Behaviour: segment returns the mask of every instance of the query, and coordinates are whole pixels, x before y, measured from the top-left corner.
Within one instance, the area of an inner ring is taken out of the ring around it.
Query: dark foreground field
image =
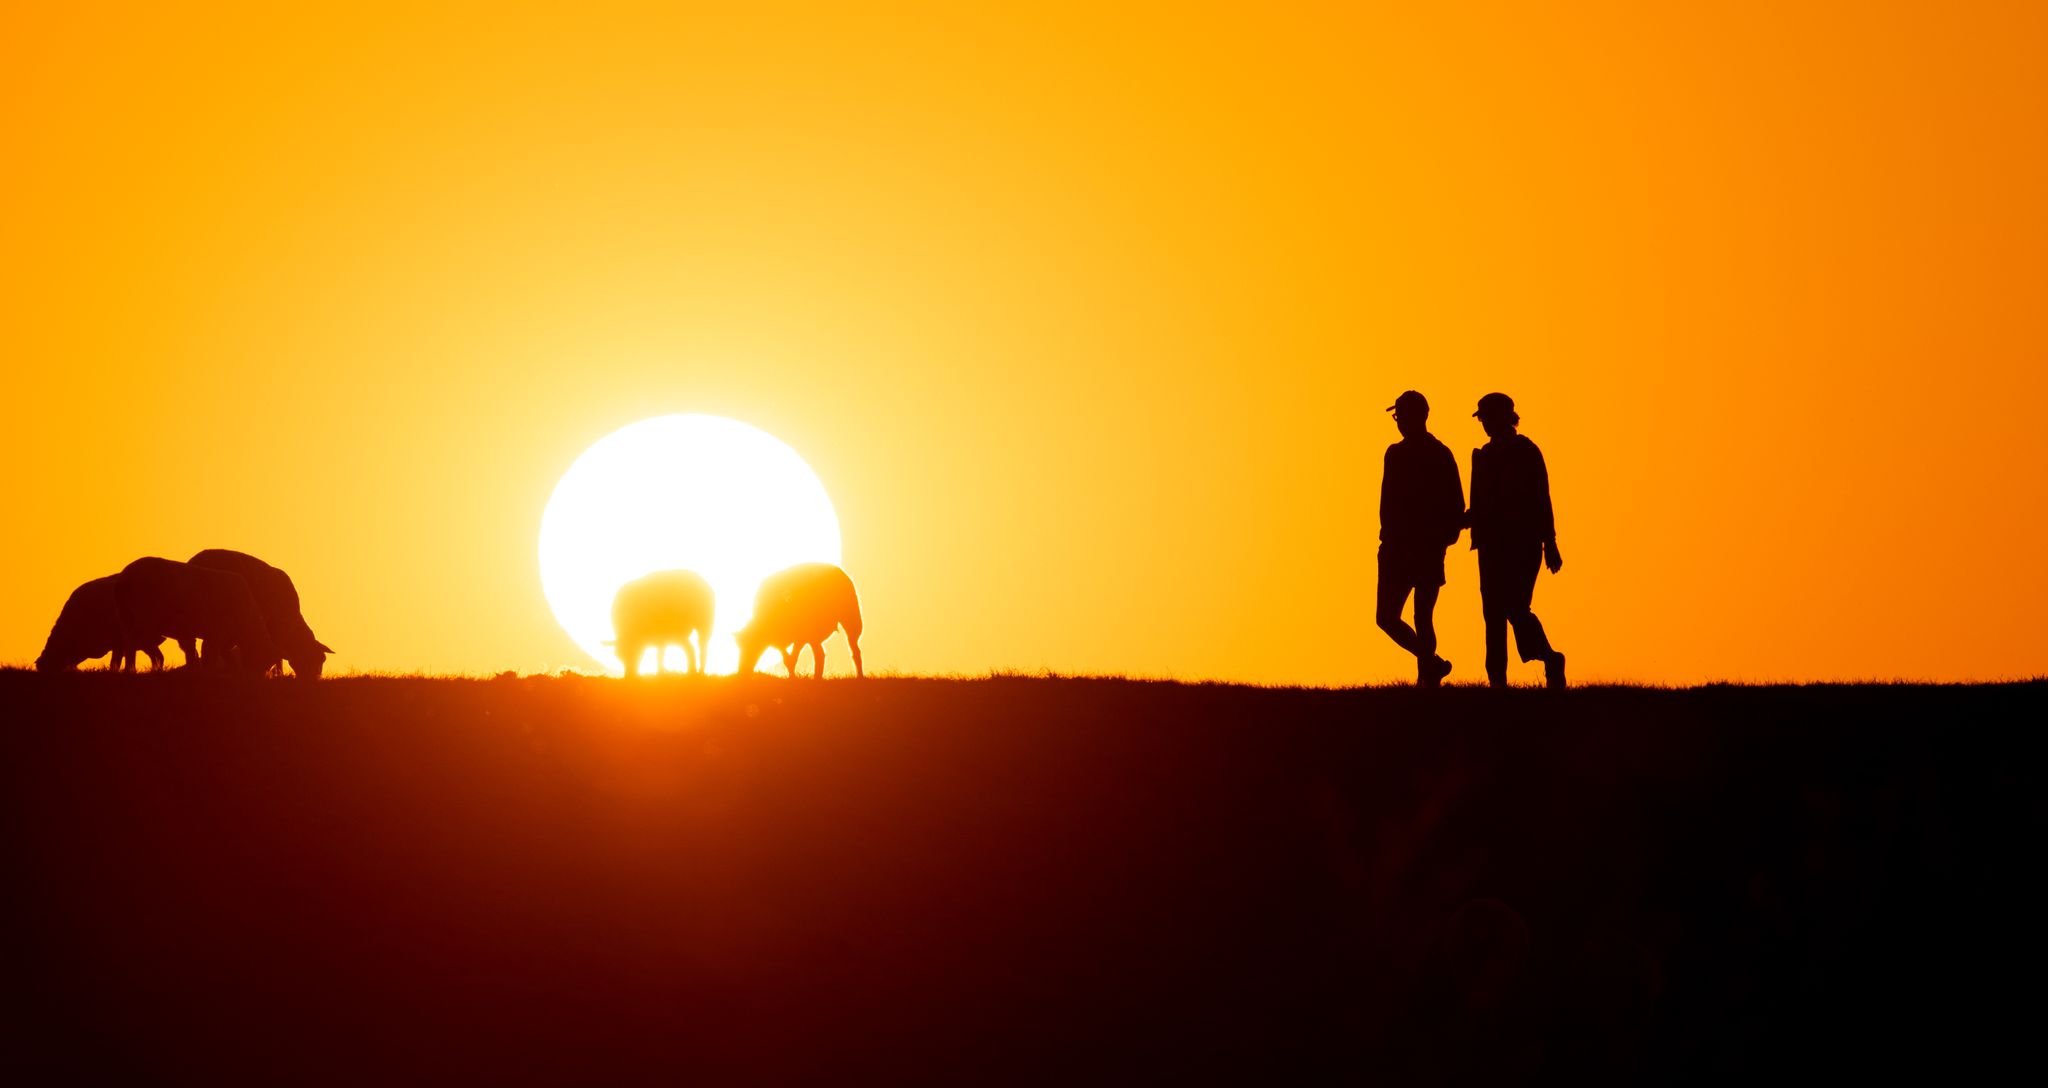
[[[219,683],[197,675],[47,677],[0,671],[0,862],[7,876],[5,1079],[561,1083],[1190,1081],[1451,1083],[1726,1082],[1736,1075],[1980,1074],[2032,1048],[2042,1002],[2038,743],[2048,685],[1533,692],[1288,691],[1061,679],[656,682],[544,679]]]

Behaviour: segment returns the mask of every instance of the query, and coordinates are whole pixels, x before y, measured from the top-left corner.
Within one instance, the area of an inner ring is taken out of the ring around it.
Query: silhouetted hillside
[[[2048,706],[2048,685],[1512,692],[1308,691],[1063,679],[790,681],[533,679],[238,682],[188,674],[51,676],[0,671],[9,934],[10,1072],[79,1079],[624,1083],[1233,1079],[1244,1082],[1563,1083],[1781,1076],[1978,1075],[2032,1034],[2041,943],[2030,885],[2043,822],[2032,738]]]

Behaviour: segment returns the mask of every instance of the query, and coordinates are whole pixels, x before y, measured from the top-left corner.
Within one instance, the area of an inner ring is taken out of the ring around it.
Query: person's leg
[[[1523,662],[1548,661],[1554,652],[1547,639],[1546,633],[1539,618],[1531,611],[1526,610],[1509,618],[1514,629],[1517,651]]]
[[[1433,613],[1440,591],[1440,586],[1417,585],[1414,590],[1414,624],[1415,652],[1419,658],[1429,659],[1435,656],[1438,642],[1433,620]]]
[[[1485,667],[1489,681],[1495,687],[1506,687],[1507,651],[1507,612],[1503,599],[1505,588],[1501,584],[1500,558],[1495,548],[1484,548],[1479,551],[1478,561],[1485,634]]]
[[[1508,619],[1514,629],[1516,645],[1519,656],[1523,662],[1549,661],[1552,651],[1541,623],[1532,610],[1533,592],[1542,561],[1542,552],[1539,546],[1529,550],[1517,549],[1512,557],[1513,567],[1508,573],[1512,581],[1508,586]]]
[[[1407,652],[1420,655],[1415,631],[1402,620],[1401,614],[1412,587],[1412,579],[1401,569],[1399,562],[1390,562],[1383,547],[1379,562],[1376,615],[1377,625],[1398,645]]]
[[[1419,686],[1437,687],[1451,666],[1436,653],[1437,637],[1433,620],[1433,613],[1441,586],[1423,584],[1415,587],[1414,625],[1417,648],[1417,682]]]

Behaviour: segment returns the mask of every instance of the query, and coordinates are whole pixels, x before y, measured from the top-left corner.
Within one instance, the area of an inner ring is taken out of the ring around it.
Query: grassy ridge
[[[1591,689],[1562,693],[1290,690],[1072,679],[842,681],[355,678],[313,684],[2,672],[5,866],[10,874],[18,1064],[79,1074],[499,1082],[795,1081],[857,1073],[901,1081],[1193,1075],[1407,1082],[1715,1078],[1740,1070],[1952,1072],[2023,1036],[2010,980],[2041,962],[2023,893],[2043,820],[2030,757],[2048,686]]]

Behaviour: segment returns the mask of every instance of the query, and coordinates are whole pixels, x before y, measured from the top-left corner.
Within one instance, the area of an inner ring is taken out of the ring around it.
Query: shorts
[[[1390,584],[1408,588],[1435,588],[1445,585],[1445,547],[1426,545],[1392,544],[1382,542],[1378,555],[1378,573],[1380,584],[1384,587]]]

